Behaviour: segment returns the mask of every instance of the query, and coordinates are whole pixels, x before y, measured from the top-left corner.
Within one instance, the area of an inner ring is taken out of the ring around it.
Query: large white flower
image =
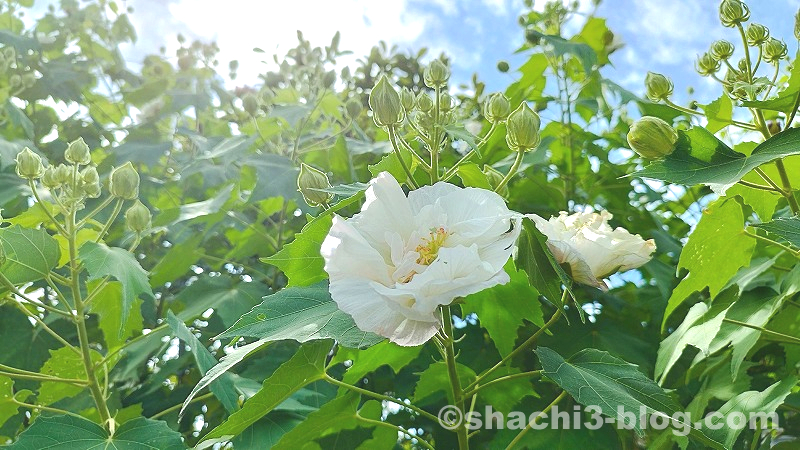
[[[569,264],[572,277],[576,282],[597,287],[603,290],[608,290],[602,279],[614,273],[639,267],[649,261],[656,245],[652,239],[646,241],[638,235],[633,235],[621,226],[613,230],[607,221],[613,216],[605,210],[599,213],[575,213],[570,215],[563,211],[557,216],[546,220],[535,214],[526,215],[535,222],[536,226],[548,239],[547,244],[559,264]]]
[[[348,220],[335,215],[332,227],[322,245],[321,251],[330,280],[330,293],[341,310],[352,316],[359,328],[388,338],[395,343],[406,346],[420,345],[429,340],[441,327],[440,306],[450,304],[453,300],[508,281],[509,277],[503,269],[513,250],[519,234],[521,215],[508,209],[503,199],[494,192],[476,188],[462,188],[443,182],[411,191],[407,197],[399,184],[390,174],[383,172],[370,182],[361,212]]]

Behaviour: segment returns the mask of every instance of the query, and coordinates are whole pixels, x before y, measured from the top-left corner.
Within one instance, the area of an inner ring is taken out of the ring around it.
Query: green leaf
[[[126,322],[122,323],[123,296],[121,282],[108,282],[93,300],[90,305],[90,313],[97,314],[98,318],[98,327],[102,330],[108,350],[120,348],[135,332],[142,330],[143,326],[143,320],[141,312],[141,300],[135,299],[132,305],[130,314]],[[93,289],[95,283],[89,283],[89,290]]]
[[[680,256],[679,268],[688,269],[689,273],[673,291],[665,311],[662,327],[664,327],[671,313],[693,292],[700,291],[708,287],[711,298],[715,297],[740,268],[748,265],[755,247],[755,240],[745,235],[743,231],[744,217],[742,208],[735,199],[721,198],[710,205],[704,212],[694,231],[690,236]]]
[[[202,201],[163,210],[157,215],[153,222],[153,226],[167,226],[220,212],[226,202],[230,199],[234,186],[230,185],[223,188],[212,198]]]
[[[331,227],[332,221],[329,215],[320,220],[313,220],[305,225],[301,231],[295,235],[295,239],[272,256],[260,259],[261,261],[275,266],[282,270],[287,277],[289,286],[308,286],[327,278],[324,268],[324,260],[320,253],[321,245]]]
[[[460,140],[466,143],[470,149],[474,150],[478,158],[482,158],[476,141],[477,137],[470,132],[461,124],[451,124],[445,126],[444,129],[445,133],[450,136],[451,139],[456,140]]]
[[[73,416],[57,416],[51,417],[39,416],[31,427],[24,431],[15,443],[3,448],[9,450],[96,450],[100,449],[113,450],[185,450],[186,448],[179,433],[170,429],[165,422],[139,418],[126,422],[116,429],[113,437],[101,426],[88,420]]]
[[[577,57],[580,61],[587,75],[592,72],[594,67],[597,63],[597,55],[593,49],[588,44],[568,41],[559,36],[543,34],[535,30],[529,29],[527,33],[533,34],[551,45],[556,56],[562,56],[566,54],[571,54]]]
[[[19,413],[19,407],[14,400],[25,401],[27,397],[33,394],[31,391],[25,390],[14,393],[14,381],[10,378],[4,376],[0,376],[0,427],[9,419]]]
[[[704,426],[703,431],[711,438],[724,444],[726,448],[732,448],[738,436],[744,429],[751,413],[760,413],[769,414],[774,412],[784,401],[791,392],[798,381],[796,377],[790,376],[770,386],[762,392],[756,391],[748,391],[741,393],[724,404],[718,411],[722,418],[715,421],[716,429]],[[742,427],[725,426],[723,421],[734,414],[743,414],[745,421]],[[718,427],[721,419],[723,426]]]
[[[403,184],[407,178],[407,175],[399,161],[397,152],[393,151],[383,156],[379,162],[373,165],[369,165],[368,168],[372,176],[376,176],[380,173],[385,171],[390,173],[397,180]],[[401,147],[400,149],[400,153],[406,165],[410,169],[413,175],[414,169],[414,162],[411,153],[407,150]]]
[[[299,342],[321,339],[334,338],[344,347],[364,348],[374,345],[385,339],[372,333],[362,331],[357,328],[351,316],[339,310],[329,293],[327,283],[319,283],[310,287],[294,287],[285,289],[266,297],[262,303],[246,314],[230,328],[216,338],[229,338],[239,336],[254,337],[262,340],[271,341],[286,339],[293,339]]]
[[[355,384],[366,375],[385,365],[389,366],[395,374],[412,361],[420,354],[423,346],[405,347],[401,346],[386,340],[364,350],[345,348],[339,348],[331,364],[343,363],[350,360],[352,363],[345,373],[342,380],[346,383]]]
[[[476,187],[488,190],[493,190],[486,175],[483,173],[478,165],[473,163],[466,163],[459,166],[457,173],[462,182],[465,187]]]
[[[197,364],[201,374],[205,375],[211,368],[218,364],[217,360],[209,350],[204,346],[200,342],[194,334],[187,328],[185,324],[172,313],[172,311],[168,311],[167,318],[167,322],[175,335],[181,340],[189,346]],[[210,389],[214,395],[223,405],[228,412],[232,413],[237,410],[239,406],[238,402],[239,396],[235,389],[231,374],[226,373],[211,384]]]
[[[203,234],[198,233],[181,242],[174,244],[164,256],[151,270],[150,280],[152,285],[157,288],[162,286],[166,283],[175,280],[184,275],[189,271],[192,265],[196,263],[200,259],[200,255],[198,251],[204,238]]]
[[[268,413],[302,387],[324,378],[324,368],[327,355],[333,343],[329,340],[310,343],[302,346],[290,360],[280,366],[264,383],[262,388],[253,397],[246,401],[242,409],[233,414],[223,423],[203,437],[203,441],[231,437],[239,434]]]
[[[6,262],[0,265],[0,271],[14,286],[42,279],[57,265],[60,256],[59,245],[46,231],[39,229],[30,229],[16,225],[11,227],[0,229],[0,240],[6,255]],[[0,292],[5,291],[4,287],[0,286]]]
[[[513,349],[518,336],[518,330],[526,320],[540,327],[544,325],[543,317],[540,303],[538,299],[539,292],[531,286],[524,272],[516,270],[510,262],[505,268],[511,279],[509,283],[497,286],[466,297],[465,303],[462,307],[465,313],[473,312],[477,314],[481,325],[488,333],[502,357],[507,356]]]
[[[123,288],[121,319],[121,323],[127,323],[130,312],[136,298],[141,294],[153,295],[149,284],[147,272],[143,270],[139,263],[131,253],[121,248],[109,247],[102,243],[88,242],[81,246],[78,253],[81,260],[89,273],[89,280],[94,280],[109,276],[113,277],[121,283]],[[120,329],[118,334],[122,335],[124,330]]]
[[[440,361],[432,364],[421,373],[414,392],[413,402],[419,402],[438,392],[443,391],[447,393],[450,404],[454,402],[450,388],[450,381],[448,367],[445,362]],[[476,374],[470,367],[457,363],[456,366],[456,372],[462,386],[467,386],[477,378]]]
[[[86,375],[85,368],[83,362],[82,355],[75,352],[71,348],[63,347],[56,350],[50,350],[51,358],[40,368],[40,374],[68,379],[85,379]],[[62,399],[72,397],[84,391],[84,387],[56,382],[42,382],[38,393],[37,400],[40,404],[46,405],[50,405]],[[103,359],[102,355],[94,350],[90,350],[91,358],[93,362],[97,362]]]
[[[638,370],[637,366],[630,364],[607,353],[596,349],[585,349],[572,356],[569,361],[564,360],[557,352],[545,347],[539,347],[536,351],[546,376],[554,381],[580,403],[586,406],[592,405],[600,408],[602,413],[617,420],[634,429],[641,436],[645,433],[639,420],[640,408],[644,408],[647,416],[655,415],[665,418],[671,417],[681,408],[664,390]],[[708,446],[719,449],[723,448],[720,443],[712,440],[693,427],[693,423],[682,423],[693,437],[701,441]]]
[[[546,244],[547,238],[535,226],[530,220],[523,220],[523,227],[518,244],[519,248],[515,265],[526,272],[531,285],[555,305],[561,308],[562,284],[571,294],[571,281],[566,273],[557,262]]]
[[[711,310],[706,304],[701,302],[692,306],[680,326],[662,341],[659,347],[655,368],[654,376],[660,383],[664,381],[670,370],[679,359],[688,344],[700,350],[700,354],[707,355],[712,341],[718,332],[725,316],[727,304],[720,307],[716,305]]]
[[[769,233],[784,239],[796,247],[800,247],[800,217],[795,216],[788,218],[778,218],[773,221],[765,223],[753,225],[754,226],[763,229]]]
[[[710,133],[715,133],[731,123],[732,119],[733,105],[727,94],[723,94],[716,100],[706,105],[700,105],[706,114],[708,122],[705,127]]]
[[[169,306],[178,316],[184,322],[201,314],[212,307],[225,326],[230,326],[238,320],[242,315],[250,310],[259,303],[264,293],[269,292],[269,288],[264,284],[256,282],[236,282],[232,276],[223,275],[215,276],[202,275],[187,287],[181,290]],[[180,304],[185,305],[184,309],[179,308]]]
[[[704,128],[696,126],[686,131],[678,131],[679,137],[675,151],[662,160],[653,162],[644,169],[633,174],[645,178],[650,178],[685,185],[707,184],[720,195],[744,177],[750,171],[761,165],[786,156],[800,154],[800,128],[791,128],[775,135],[757,146],[750,156],[735,152]]]

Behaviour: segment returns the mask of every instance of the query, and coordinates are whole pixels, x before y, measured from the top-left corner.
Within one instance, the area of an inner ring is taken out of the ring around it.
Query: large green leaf
[[[127,323],[130,312],[136,298],[141,294],[153,295],[149,283],[147,273],[131,253],[121,248],[109,247],[102,243],[88,242],[79,248],[79,256],[90,275],[88,280],[94,280],[109,276],[113,277],[122,284],[122,300],[121,323]],[[124,330],[120,328],[119,335],[121,336]]]
[[[289,286],[307,286],[325,279],[327,276],[324,270],[324,260],[320,253],[320,247],[330,228],[332,222],[330,216],[325,216],[319,220],[313,220],[306,224],[301,231],[295,235],[295,240],[286,245],[279,251],[270,257],[262,258],[261,261],[275,266],[282,270],[287,277]]]
[[[288,288],[266,297],[262,303],[246,314],[230,328],[221,334],[218,338],[229,338],[239,336],[253,337],[269,341],[292,339],[302,342],[320,339],[334,338],[344,347],[365,348],[380,342],[383,338],[372,333],[362,331],[357,328],[351,316],[339,310],[329,293],[327,283],[319,283],[313,286]]]
[[[128,339],[143,328],[143,318],[141,312],[141,300],[135,299],[126,322],[122,322],[123,297],[121,282],[109,281],[93,300],[90,305],[90,313],[98,315],[98,326],[103,333],[108,349],[116,349],[122,346]],[[94,283],[90,283],[90,288],[95,288]]]
[[[680,421],[672,416],[681,408],[664,390],[638,370],[637,366],[630,364],[607,353],[596,349],[585,349],[572,356],[568,362],[556,352],[546,347],[539,347],[536,351],[546,376],[551,379],[583,405],[599,407],[603,414],[621,421],[626,425],[633,428],[640,435],[644,434],[644,424],[639,422],[640,408],[644,410],[648,418],[653,415],[668,419],[673,426],[679,426],[671,421]],[[679,424],[682,430],[684,425],[691,435],[708,446],[719,449],[723,448],[721,444],[709,438],[691,424],[683,422]]]
[[[571,290],[571,281],[567,274],[556,261],[546,244],[547,237],[542,234],[530,220],[523,220],[523,227],[518,244],[519,248],[515,265],[526,272],[531,285],[540,293],[556,305],[561,307],[562,284],[567,290]]]
[[[693,292],[700,291],[708,287],[711,298],[715,297],[739,269],[749,264],[756,241],[743,233],[744,216],[741,205],[734,199],[722,198],[708,206],[681,253],[678,269],[688,269],[689,273],[674,290],[670,298],[664,314],[663,327],[671,313]]]
[[[262,389],[251,398],[246,401],[242,409],[233,414],[223,423],[203,437],[203,444],[209,444],[198,448],[206,448],[219,439],[227,439],[240,433],[267,414],[277,406],[301,388],[315,381],[323,379],[325,362],[332,345],[331,340],[313,342],[302,346],[290,360],[280,366],[264,383]]]
[[[757,146],[750,156],[735,152],[704,128],[697,126],[685,131],[678,131],[679,139],[674,152],[662,160],[653,162],[635,175],[645,178],[650,178],[685,185],[707,184],[716,192],[722,194],[752,170],[761,165],[779,158],[800,153],[800,128],[791,128],[779,133]]]
[[[659,347],[655,368],[655,378],[661,382],[668,375],[670,370],[679,359],[687,345],[693,346],[699,350],[701,355],[708,355],[711,342],[718,332],[725,316],[726,305],[716,306],[710,310],[706,304],[701,302],[692,306],[680,326],[662,341]]]
[[[24,228],[18,225],[0,229],[0,242],[6,254],[6,261],[0,267],[0,271],[12,284],[17,285],[42,279],[57,265],[60,256],[59,243],[44,230]],[[1,285],[0,292],[5,290]]]
[[[40,373],[45,375],[67,379],[86,379],[86,374],[82,355],[74,352],[72,348],[62,347],[58,349],[50,351],[51,356],[40,369]],[[74,396],[85,390],[84,387],[56,382],[51,382],[47,381],[42,383],[39,389],[37,400],[40,404],[46,405],[50,405],[62,399]],[[103,359],[101,354],[94,350],[90,350],[90,354],[92,361],[97,362]]]
[[[116,429],[113,436],[96,423],[74,416],[63,416],[45,417],[41,416],[36,419],[32,426],[23,432],[15,443],[4,448],[8,450],[125,450],[185,450],[186,448],[179,433],[170,429],[166,423],[143,418],[139,418],[126,422]]]
[[[800,217],[793,216],[795,217],[776,219],[770,222],[753,225],[765,230],[769,233],[782,238],[786,240],[796,247],[800,247]]]

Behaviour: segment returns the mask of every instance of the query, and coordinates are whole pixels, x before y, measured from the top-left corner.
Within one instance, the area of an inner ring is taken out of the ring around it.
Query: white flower
[[[330,293],[341,310],[352,316],[359,328],[388,338],[395,343],[406,346],[421,345],[430,339],[441,327],[440,306],[450,304],[453,300],[510,281],[503,267],[510,257],[520,230],[521,215],[508,209],[503,199],[494,192],[476,188],[462,188],[443,182],[411,191],[407,197],[398,183],[390,174],[383,172],[370,182],[362,211],[349,220],[335,216],[332,227],[322,245],[321,251],[330,280]]]
[[[535,214],[525,215],[534,221],[537,227],[548,239],[547,243],[559,264],[565,263],[569,265],[572,277],[576,282],[597,287],[605,291],[607,287],[602,279],[614,273],[639,267],[649,261],[656,245],[652,239],[646,241],[638,235],[633,235],[621,226],[613,230],[607,222],[613,216],[605,210],[600,213],[576,213],[569,215],[565,212],[546,220]]]

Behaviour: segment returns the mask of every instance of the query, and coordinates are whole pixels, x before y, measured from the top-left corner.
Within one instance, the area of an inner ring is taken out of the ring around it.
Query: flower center
[[[429,238],[423,238],[421,244],[417,246],[415,250],[419,255],[418,259],[415,261],[419,264],[424,265],[429,265],[437,258],[439,249],[444,245],[446,239],[449,234],[443,227],[431,229]]]

